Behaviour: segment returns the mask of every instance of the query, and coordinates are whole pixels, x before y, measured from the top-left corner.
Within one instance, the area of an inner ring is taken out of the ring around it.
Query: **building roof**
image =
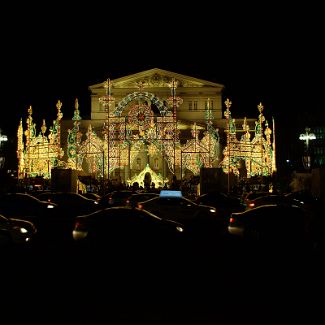
[[[157,68],[146,70],[141,72],[125,76],[112,80],[112,88],[121,88],[134,89],[138,88],[139,82],[144,82],[144,89],[149,88],[158,88],[167,87],[173,78],[178,82],[177,87],[192,88],[218,88],[221,92],[224,88],[224,85],[201,79],[196,78],[189,76]],[[96,84],[89,86],[89,90],[93,93],[104,92],[103,82]]]

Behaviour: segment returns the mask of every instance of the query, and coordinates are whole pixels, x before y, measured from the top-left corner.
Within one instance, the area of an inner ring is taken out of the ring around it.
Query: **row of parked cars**
[[[95,200],[87,198],[75,193],[48,193],[44,192],[39,194],[36,193],[32,195],[27,193],[7,193],[0,196],[0,214],[3,218],[8,220],[6,224],[17,224],[24,225],[19,232],[19,237],[16,233],[7,231],[5,227],[0,227],[0,238],[4,245],[8,246],[22,242],[48,242],[69,240],[71,236],[71,227],[73,226],[75,215],[89,213],[95,210],[97,203]],[[13,226],[15,230],[18,227]]]
[[[181,191],[163,190],[159,193],[137,192],[124,190],[112,192],[100,197],[96,196],[91,198],[75,193],[42,192],[32,195],[25,193],[10,193],[0,196],[0,245],[8,245],[12,243],[48,242],[67,243],[80,243],[100,247],[106,244],[117,244],[121,247],[126,243],[165,243],[173,243],[180,238],[198,239],[196,243],[217,240],[229,235],[260,244],[269,243],[273,245],[293,246],[298,244],[319,245],[323,237],[321,231],[319,213],[321,205],[316,200],[298,194],[276,195],[263,194],[256,198],[238,198],[219,192],[203,194],[194,201],[183,197]]]
[[[284,194],[271,194],[266,192],[256,193],[249,193],[241,200],[245,206],[245,211],[230,214],[228,230],[231,235],[239,237],[246,243],[253,243],[262,247],[267,247],[285,249],[296,249],[308,251],[316,249],[323,249],[325,236],[324,229],[324,219],[322,211],[324,206],[324,202],[310,193],[303,191]]]
[[[119,233],[120,228],[129,239],[132,232],[139,237],[144,237],[145,233],[149,233],[149,224],[153,232],[157,231],[157,239],[160,235],[158,229],[164,230],[169,237],[171,228],[176,234],[182,233],[194,235],[198,234],[223,232],[226,226],[221,209],[216,209],[215,205],[209,205],[199,201],[195,202],[184,197],[180,191],[163,190],[159,193],[137,192],[126,190],[110,192],[102,197],[91,198],[75,193],[42,192],[31,195],[26,193],[10,193],[3,195],[0,199],[0,212],[9,219],[18,218],[34,224],[37,231],[33,235],[37,241],[67,241],[85,239],[92,242],[110,238],[114,235],[108,230],[115,229],[115,234]]]
[[[14,218],[8,218],[3,215],[0,215],[0,247],[7,247],[13,244],[24,244],[30,242],[36,233],[37,229],[33,223],[25,220]]]

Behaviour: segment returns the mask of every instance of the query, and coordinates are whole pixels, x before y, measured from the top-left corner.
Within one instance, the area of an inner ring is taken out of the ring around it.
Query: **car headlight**
[[[24,234],[29,232],[28,231],[27,229],[23,227],[16,226],[12,228],[16,229],[15,230],[19,232]]]
[[[84,230],[78,230],[74,229],[72,232],[73,239],[76,240],[76,241],[85,239],[88,235],[88,231]]]

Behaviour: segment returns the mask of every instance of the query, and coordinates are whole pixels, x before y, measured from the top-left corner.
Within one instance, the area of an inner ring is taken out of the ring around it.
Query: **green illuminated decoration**
[[[75,102],[75,106],[74,115],[72,119],[73,121],[73,128],[72,130],[68,129],[68,133],[67,144],[68,148],[67,149],[68,162],[68,166],[73,169],[79,169],[79,164],[77,160],[78,157],[77,148],[80,144],[81,140],[81,133],[79,132],[79,128],[81,119],[82,119],[80,115],[79,108],[78,100],[76,98]]]

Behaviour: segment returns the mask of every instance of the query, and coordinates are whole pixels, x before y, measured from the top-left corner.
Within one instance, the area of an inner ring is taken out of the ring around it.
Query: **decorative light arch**
[[[169,107],[165,105],[164,101],[163,101],[154,94],[148,92],[144,92],[140,91],[142,92],[134,92],[128,95],[121,100],[116,107],[114,111],[114,115],[119,116],[121,115],[124,109],[130,102],[138,99],[143,100],[148,100],[152,103],[158,108],[161,115],[165,115],[169,110],[170,109]]]

